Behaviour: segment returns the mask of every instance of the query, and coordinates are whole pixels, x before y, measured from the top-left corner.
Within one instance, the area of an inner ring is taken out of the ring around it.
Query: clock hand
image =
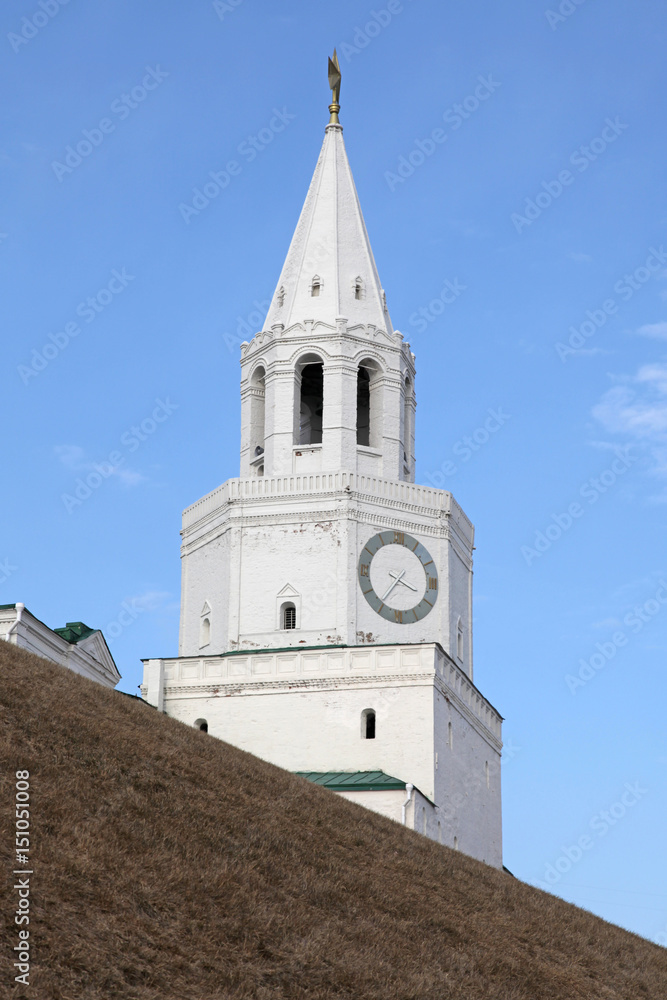
[[[389,571],[389,575],[396,580],[396,583],[400,582],[406,587],[414,592],[418,592],[418,588],[413,586],[407,581],[400,578],[395,572]]]
[[[399,582],[402,582],[402,578],[405,573],[405,569],[399,574],[397,575],[391,572],[390,573],[394,580],[386,592],[381,599],[384,602]]]

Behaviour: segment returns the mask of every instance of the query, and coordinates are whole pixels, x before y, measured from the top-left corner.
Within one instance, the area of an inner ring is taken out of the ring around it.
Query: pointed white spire
[[[391,335],[393,331],[345,148],[341,125],[329,123],[314,174],[263,329],[270,329],[276,324],[282,324],[285,330],[308,319],[334,326],[337,317],[346,317],[349,325],[372,324]]]

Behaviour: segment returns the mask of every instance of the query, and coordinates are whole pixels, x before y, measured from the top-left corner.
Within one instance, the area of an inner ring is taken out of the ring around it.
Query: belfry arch
[[[357,445],[363,447],[380,448],[382,444],[383,400],[382,379],[383,371],[379,363],[371,358],[364,358],[357,364],[357,400],[356,421]]]
[[[296,382],[294,423],[295,445],[322,445],[323,432],[324,386],[324,361],[318,354],[310,353],[299,358],[295,368]]]

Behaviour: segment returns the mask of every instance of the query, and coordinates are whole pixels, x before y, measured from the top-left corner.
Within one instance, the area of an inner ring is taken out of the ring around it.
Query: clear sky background
[[[327,119],[326,58],[337,44],[343,73],[341,117],[350,159],[393,322],[418,355],[417,481],[450,488],[476,526],[475,681],[505,717],[504,862],[515,873],[640,934],[667,944],[665,678],[667,615],[667,190],[665,182],[666,16],[662,0],[563,3],[519,0],[510,3],[364,0],[270,0],[103,2],[17,0],[0,12],[1,142],[0,258],[1,266],[3,449],[0,602],[22,601],[52,628],[76,619],[104,629],[123,677],[121,689],[137,693],[143,657],[177,654],[181,509],[239,472],[239,343],[260,328],[312,175]],[[232,159],[241,169],[196,216],[181,209]],[[288,121],[252,158],[246,141],[269,127],[277,108]],[[108,473],[81,503],[66,499],[98,465]]]

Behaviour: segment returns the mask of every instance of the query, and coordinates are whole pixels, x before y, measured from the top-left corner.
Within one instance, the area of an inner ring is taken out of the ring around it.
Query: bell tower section
[[[415,486],[415,355],[392,323],[356,191],[337,114],[334,109],[308,192],[262,330],[241,346],[241,430],[240,475],[187,509],[183,521],[183,584],[180,645],[181,656],[275,647],[436,642],[472,677],[472,526],[449,492]],[[208,607],[206,629],[200,627],[203,607]]]

